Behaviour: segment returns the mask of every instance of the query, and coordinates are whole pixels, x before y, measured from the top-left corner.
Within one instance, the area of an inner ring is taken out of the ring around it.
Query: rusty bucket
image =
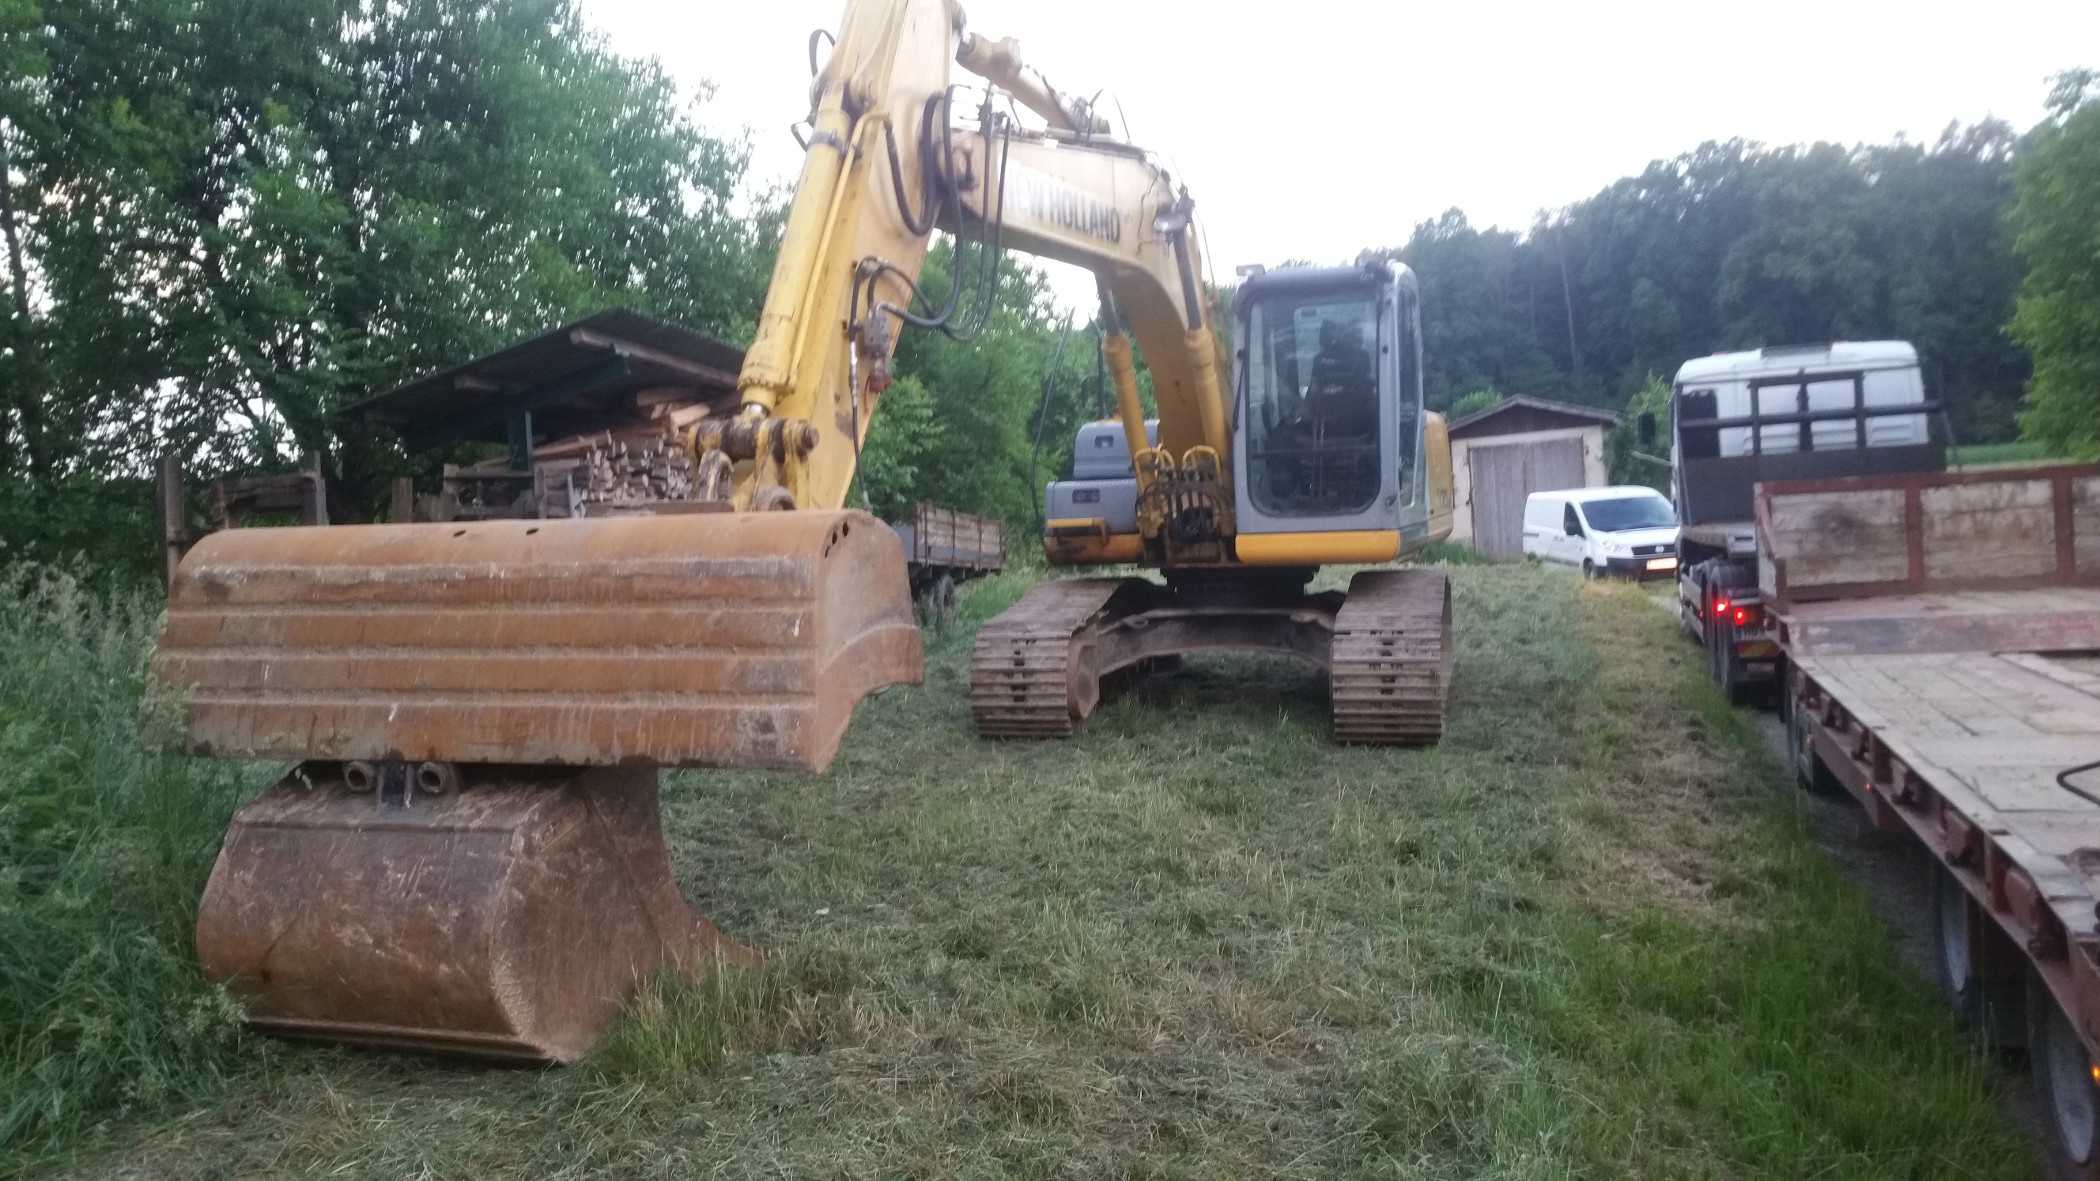
[[[834,756],[858,701],[879,688],[924,678],[901,546],[892,532],[866,513],[800,512],[225,531],[206,538],[180,564],[150,678],[176,721],[172,744],[197,754],[304,761],[235,817],[199,910],[197,945],[206,975],[228,984],[258,1027],[289,1034],[515,1059],[570,1061],[584,1052],[639,980],[664,965],[755,959],[685,907],[672,882],[657,810],[657,766],[824,768]]]
[[[696,969],[715,959],[746,966],[760,959],[688,908],[675,886],[659,823],[656,772],[649,768],[464,768],[439,794],[421,790],[427,767],[352,767],[351,784],[339,764],[306,764],[240,810],[229,829],[199,910],[198,953],[206,977],[227,984],[257,1028],[284,1035],[511,1060],[571,1062],[585,1054],[638,981],[665,967]]]
[[[178,694],[183,725],[176,744],[197,754],[262,758],[580,765],[638,764],[823,769],[832,759],[858,701],[881,687],[924,679],[901,544],[884,524],[864,513],[807,511],[593,519],[227,530],[207,536],[181,561],[150,675],[156,687]]]

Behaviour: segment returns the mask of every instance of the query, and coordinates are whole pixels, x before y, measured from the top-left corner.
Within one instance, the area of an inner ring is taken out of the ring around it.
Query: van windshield
[[[1640,529],[1669,527],[1677,524],[1671,504],[1662,496],[1635,496],[1590,500],[1582,503],[1581,511],[1591,529],[1599,532],[1612,533]]]

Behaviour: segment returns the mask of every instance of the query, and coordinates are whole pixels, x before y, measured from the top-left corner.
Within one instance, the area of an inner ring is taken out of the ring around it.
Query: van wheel
[[[1589,559],[1585,558],[1582,563],[1582,574],[1585,580],[1594,580],[1598,577],[1594,565]]]
[[[2057,1178],[2090,1180],[2100,1177],[2100,1106],[2100,1086],[2095,1086],[2092,1060],[2069,1020],[2037,974],[2028,978],[2029,1061],[2034,1087],[2043,1110],[2047,1148]]]

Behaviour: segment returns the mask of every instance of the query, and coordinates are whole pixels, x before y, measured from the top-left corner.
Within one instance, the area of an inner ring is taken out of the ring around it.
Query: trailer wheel
[[[2057,1177],[2088,1180],[2100,1176],[2100,1151],[2096,1151],[2096,1129],[2100,1129],[2100,1086],[2095,1086],[2093,1061],[2071,1023],[2037,975],[2030,975],[2028,989],[2029,1060],[2032,1078],[2048,1127],[2045,1137]]]
[[[1943,997],[1962,1027],[1992,1050],[2013,1050],[2025,1044],[2025,1012],[2018,974],[2006,975],[2005,967],[2022,961],[2009,941],[1947,869],[1931,866],[1934,939],[1936,974]]]

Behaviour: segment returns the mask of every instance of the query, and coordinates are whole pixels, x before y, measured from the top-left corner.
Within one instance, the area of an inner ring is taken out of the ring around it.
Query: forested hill
[[[1408,243],[1389,252],[1417,270],[1423,289],[1426,371],[1433,407],[1485,388],[1618,407],[1652,374],[1670,376],[1683,360],[1719,350],[1849,339],[1905,338],[1919,345],[1933,389],[1950,403],[1958,436],[1965,441],[2010,440],[2029,368],[2026,352],[2005,333],[2023,276],[2008,215],[2014,201],[2013,171],[2022,140],[2010,126],[1996,121],[1950,129],[1933,145],[1767,147],[1737,141],[1710,143],[1624,179],[1520,233],[1472,227],[1458,209],[1418,226]]]

